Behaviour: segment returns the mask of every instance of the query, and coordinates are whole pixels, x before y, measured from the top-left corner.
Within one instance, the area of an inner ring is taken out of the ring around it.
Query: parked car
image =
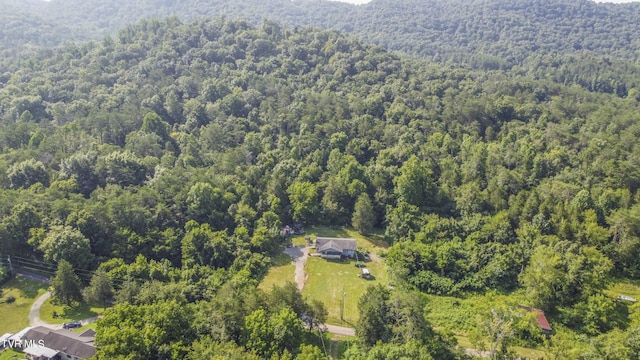
[[[78,328],[82,326],[83,325],[79,322],[68,322],[63,324],[63,328],[66,329]]]

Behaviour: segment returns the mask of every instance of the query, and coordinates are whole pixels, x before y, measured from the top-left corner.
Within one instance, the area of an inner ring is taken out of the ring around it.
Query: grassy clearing
[[[448,330],[454,333],[460,347],[467,348],[475,348],[467,336],[475,325],[479,316],[490,309],[499,306],[507,306],[530,305],[523,291],[516,291],[508,294],[493,292],[484,294],[470,295],[460,298],[432,295],[428,295],[429,300],[427,317],[438,331]],[[585,349],[586,345],[575,332],[555,322],[550,317],[549,322],[554,329],[553,341],[562,341],[568,343],[574,349],[572,358],[576,358]],[[531,359],[542,359],[546,356],[541,344],[533,348],[512,345],[508,347],[522,358]]]
[[[385,284],[387,280],[386,268],[383,263],[370,262],[366,264],[374,278],[369,280],[358,277],[359,271],[354,260],[344,261],[333,261],[311,256],[307,262],[305,269],[308,278],[302,293],[307,298],[320,300],[324,303],[328,311],[328,323],[345,326],[354,326],[358,319],[358,301],[368,287],[380,283]],[[344,321],[339,318],[344,296]]]
[[[29,324],[28,315],[32,304],[38,296],[46,292],[47,285],[24,277],[19,276],[9,281],[2,286],[2,299],[6,299],[8,296],[12,296],[16,299],[12,304],[4,303],[0,304],[0,331],[0,335],[6,333],[14,333],[23,329]]]
[[[606,291],[605,289],[605,294],[610,297],[616,300],[618,295],[624,295],[632,297],[639,301],[633,303],[624,301],[623,303],[627,305],[629,310],[629,326],[640,325],[640,282],[631,280],[625,279],[614,281]]]
[[[274,265],[269,270],[267,274],[261,282],[259,288],[266,291],[270,290],[274,286],[281,286],[288,281],[294,282],[295,271],[295,267],[290,257],[283,253],[274,259]]]
[[[54,324],[59,324],[72,321],[78,321],[98,316],[99,314],[103,313],[103,308],[94,306],[83,302],[74,308],[66,308],[63,306],[57,305],[53,305],[49,298],[42,306],[40,312],[40,317],[43,321]],[[55,312],[60,315],[60,317],[54,318],[52,314]]]
[[[358,277],[359,271],[353,260],[343,262],[339,261],[332,261],[311,257],[307,261],[305,273],[308,278],[302,293],[307,299],[318,299],[324,303],[329,313],[328,323],[346,326],[353,326],[357,321],[358,316],[357,305],[359,299],[369,286],[379,283],[386,283],[387,279],[386,266],[381,262],[367,262],[366,265],[370,270],[373,276],[373,280],[366,280]],[[319,226],[307,228],[305,234],[292,237],[293,246],[306,245],[305,237],[309,236],[314,240],[318,237],[333,237],[352,238],[356,239],[358,247],[368,249],[372,254],[387,249],[388,245],[384,243],[382,234],[378,233],[365,237],[350,228]],[[262,290],[268,290],[274,285],[279,286],[288,281],[294,281],[295,267],[287,255],[283,254],[276,259],[276,263],[269,271],[259,286]],[[342,305],[342,297],[345,292],[345,321],[340,320],[340,313]]]
[[[636,299],[636,300],[640,300],[640,282],[624,279],[626,280],[619,280],[614,282],[605,292],[608,296],[615,299],[619,295],[625,295],[630,296]]]

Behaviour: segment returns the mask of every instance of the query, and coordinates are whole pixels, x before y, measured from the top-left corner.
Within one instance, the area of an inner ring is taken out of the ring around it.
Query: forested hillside
[[[186,23],[170,18],[140,22],[102,40],[47,50],[12,64],[0,79],[0,215],[1,252],[97,271],[116,287],[116,306],[98,326],[99,359],[135,353],[141,357],[249,356],[243,350],[261,358],[317,351],[299,346],[308,341],[301,320],[309,326],[323,319],[321,306],[303,301],[293,287],[264,293],[254,288],[283,244],[277,229],[284,223],[350,225],[354,212],[373,211],[372,224],[354,223],[357,228],[382,227],[390,247],[386,260],[400,291],[372,289],[373,304],[396,317],[351,350],[355,354],[411,353],[414,358],[459,358],[449,338],[442,337],[424,320],[416,292],[453,296],[490,291],[521,291],[554,321],[584,336],[578,341],[597,345],[579,348],[587,357],[604,350],[596,344],[608,343],[612,352],[638,353],[638,319],[631,307],[602,295],[614,277],[636,279],[640,276],[640,176],[638,99],[596,93],[499,71],[476,72],[422,61],[404,59],[336,32],[286,27],[268,21],[256,28],[247,22],[218,19]],[[153,331],[138,332],[138,323],[147,323]],[[543,343],[537,336],[524,336],[530,344]],[[374,345],[377,340],[391,341],[391,345]],[[406,323],[414,315],[423,320]]]
[[[289,27],[308,25],[352,33],[370,43],[445,63],[450,62],[466,64],[475,69],[508,69],[565,84],[577,84],[591,91],[610,93],[626,98],[630,89],[637,88],[640,82],[640,67],[638,63],[640,51],[640,3],[623,4],[597,3],[587,0],[475,0],[375,0],[368,4],[359,6],[320,0],[219,1],[205,2],[190,0],[99,1],[55,0],[46,2],[39,0],[0,0],[0,7],[10,10],[0,13],[0,47],[6,60],[18,49],[23,53],[35,46],[58,44],[67,41],[98,39],[140,19],[176,15],[183,21],[223,15],[233,18],[244,18],[258,25],[264,20],[275,20]]]
[[[72,31],[63,33],[61,41],[101,37],[141,18],[176,15],[183,19],[222,15],[245,18],[258,22],[264,19],[276,19],[288,25],[310,25],[352,32],[369,41],[387,48],[427,56],[468,60],[470,54],[476,54],[477,61],[493,61],[505,65],[518,64],[530,55],[568,53],[583,51],[619,58],[637,60],[640,44],[637,39],[640,28],[640,4],[608,4],[582,0],[518,0],[512,1],[490,0],[463,1],[427,0],[375,0],[365,5],[357,6],[321,0],[291,1],[280,0],[260,1],[253,0],[212,2],[151,0],[131,2],[123,1],[99,1],[55,0],[47,2],[36,0],[25,1],[3,0],[2,5],[22,9],[24,15],[32,14],[61,26],[69,27]],[[13,11],[7,11],[4,16],[12,16]]]

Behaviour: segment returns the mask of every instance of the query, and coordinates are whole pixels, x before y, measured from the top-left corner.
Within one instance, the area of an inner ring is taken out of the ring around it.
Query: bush
[[[8,269],[2,266],[0,266],[0,285],[4,284],[5,282],[9,280],[10,276]],[[1,297],[1,292],[0,295]]]
[[[5,298],[5,302],[9,304],[15,302],[15,300],[16,300],[14,296],[10,295]]]

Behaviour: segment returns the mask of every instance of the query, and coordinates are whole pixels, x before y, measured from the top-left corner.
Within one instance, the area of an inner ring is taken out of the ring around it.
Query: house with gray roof
[[[47,360],[47,359],[74,360],[87,359],[92,357],[96,354],[95,341],[95,334],[93,331],[80,334],[64,329],[55,330],[41,326],[29,329],[20,339],[20,344],[22,344],[22,350],[28,359]]]
[[[316,253],[319,253],[322,258],[337,259],[344,257],[355,257],[356,247],[356,240],[351,238],[338,238],[318,237],[316,240]]]

